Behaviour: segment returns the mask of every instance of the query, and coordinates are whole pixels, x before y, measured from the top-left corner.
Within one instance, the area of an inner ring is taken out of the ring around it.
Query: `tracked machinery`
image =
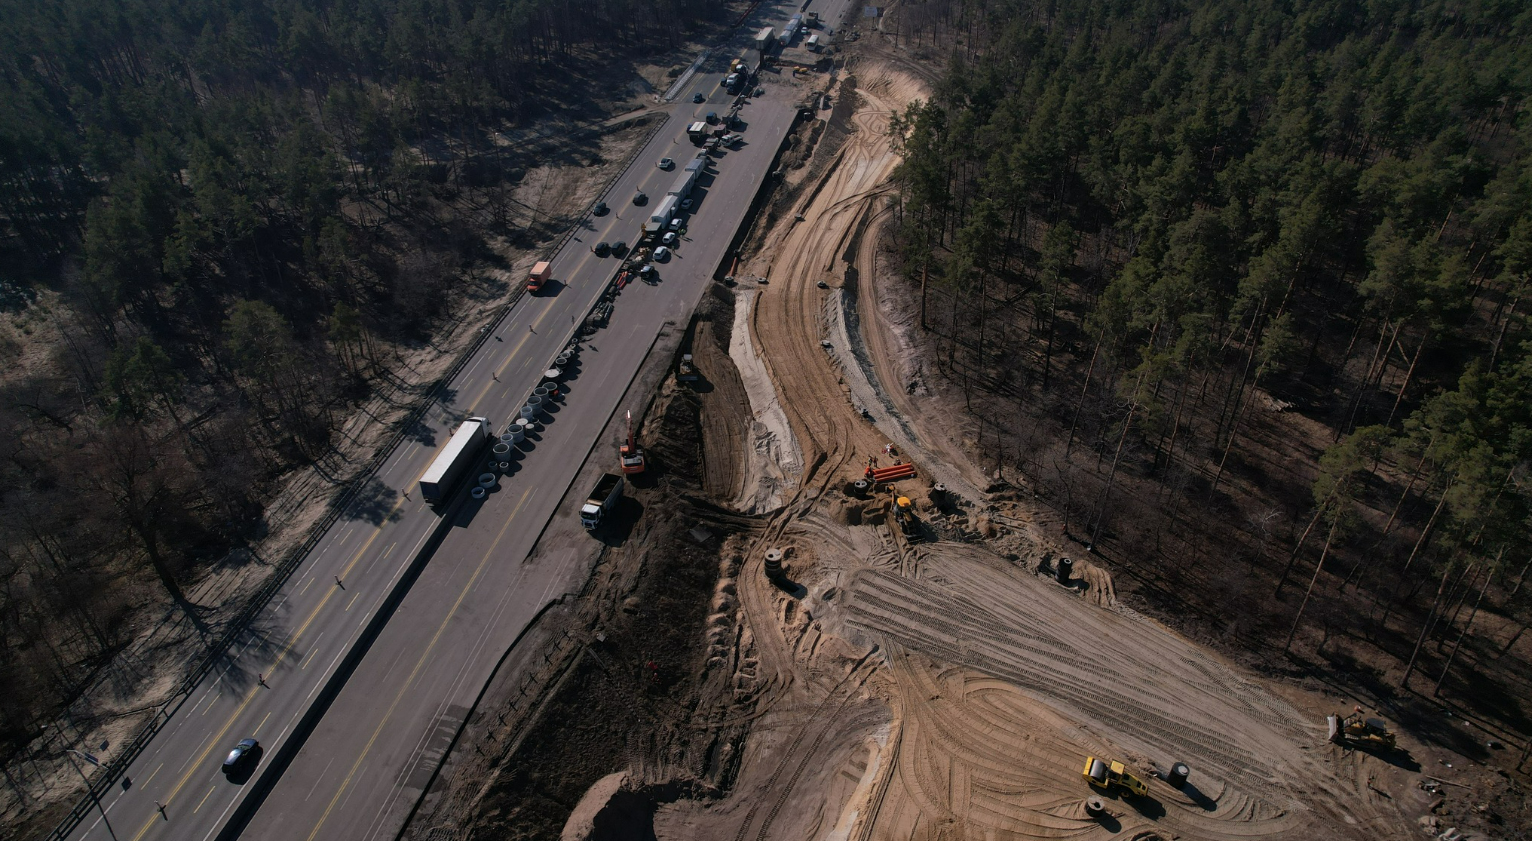
[[[682,355],[677,365],[676,374],[677,381],[682,382],[695,382],[701,379],[696,367],[692,353],[687,353]]]
[[[1396,745],[1396,737],[1388,728],[1386,722],[1380,718],[1366,717],[1361,707],[1356,705],[1352,714],[1342,717],[1334,714],[1327,717],[1327,737],[1330,742],[1344,746],[1392,750]]]
[[[627,437],[619,448],[621,470],[624,475],[633,475],[643,473],[646,468],[646,457],[644,451],[637,443],[632,430],[631,410],[627,414]]]

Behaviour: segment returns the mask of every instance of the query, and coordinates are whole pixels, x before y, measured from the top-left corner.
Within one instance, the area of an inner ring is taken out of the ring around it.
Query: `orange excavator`
[[[631,475],[643,473],[646,468],[646,461],[643,449],[637,443],[632,432],[631,410],[627,414],[627,436],[619,451],[622,474]]]

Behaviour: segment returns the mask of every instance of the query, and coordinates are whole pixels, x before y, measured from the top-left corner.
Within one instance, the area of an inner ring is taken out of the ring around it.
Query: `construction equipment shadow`
[[[633,497],[624,495],[607,515],[603,517],[599,527],[591,534],[606,547],[617,547],[626,543],[644,512],[645,506]]]

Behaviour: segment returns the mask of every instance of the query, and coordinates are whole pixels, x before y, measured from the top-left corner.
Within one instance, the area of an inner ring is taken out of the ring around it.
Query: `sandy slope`
[[[969,489],[982,480],[956,447],[916,416],[917,405],[898,394],[900,341],[880,331],[876,298],[859,303],[860,331],[848,330],[834,294],[850,267],[872,273],[871,249],[895,159],[886,140],[887,116],[923,91],[917,80],[885,65],[857,68],[864,105],[853,118],[857,130],[794,210],[740,274],[769,276],[770,283],[739,301],[732,347],[758,420],[770,413],[772,385],[801,454],[801,481],[769,488],[780,505],[745,555],[732,616],[741,629],[729,654],[758,711],[731,796],[719,803],[680,802],[662,807],[654,820],[659,838],[809,839],[1044,838],[1400,838],[1414,831],[1398,807],[1365,784],[1379,762],[1325,745],[1322,728],[1237,671],[1151,621],[1114,606],[1106,572],[1084,564],[1085,590],[1064,588],[978,545],[948,541],[912,546],[885,522],[882,501],[847,499],[840,489],[886,441],[899,435],[926,476],[951,476]],[[1134,804],[1109,796],[1107,817],[1087,816],[1080,770],[1087,753],[1120,758],[1141,773],[1182,760],[1192,766],[1191,786],[1178,790],[1151,778],[1151,798]],[[780,588],[765,582],[762,557],[769,549],[786,549],[791,586]],[[860,338],[865,362],[849,351]],[[865,407],[884,431],[859,415]]]

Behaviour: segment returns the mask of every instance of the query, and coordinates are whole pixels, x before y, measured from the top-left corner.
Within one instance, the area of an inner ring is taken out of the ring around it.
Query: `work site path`
[[[1372,788],[1353,756],[1323,742],[1323,721],[1309,721],[1262,686],[1159,625],[1116,606],[1108,571],[1084,564],[1081,590],[1061,586],[979,545],[948,541],[913,545],[888,519],[886,508],[846,497],[843,484],[890,440],[910,441],[922,481],[945,475],[977,499],[984,478],[962,454],[962,442],[918,428],[921,398],[900,394],[897,360],[913,350],[886,324],[876,289],[878,227],[887,222],[888,179],[898,161],[887,141],[888,120],[920,86],[897,71],[862,65],[855,130],[737,275],[768,279],[736,302],[777,399],[746,382],[752,401],[778,402],[802,453],[803,474],[749,543],[739,574],[740,618],[760,675],[759,711],[734,795],[717,809],[677,808],[669,825],[740,839],[820,837],[811,829],[834,826],[849,839],[904,839],[920,837],[1277,839],[1401,837],[1412,829],[1394,802]],[[1191,781],[1179,790],[1150,777],[1150,797],[1135,802],[1107,793],[1105,815],[1087,814],[1081,767],[1087,754],[1123,760],[1140,776],[1182,760],[1193,768]],[[844,715],[848,651],[875,652],[862,691],[889,705],[890,718]],[[821,822],[770,820],[789,796],[809,814],[834,813]],[[767,551],[783,551],[786,580],[767,581],[764,562]],[[812,788],[799,777],[811,757],[822,764]],[[850,743],[882,746],[857,762]],[[859,779],[855,792],[835,787],[845,778]]]
[[[1069,589],[1020,570],[981,548],[944,543],[922,553],[923,573],[918,580],[867,567],[850,573],[838,598],[820,610],[820,619],[858,644],[885,646],[898,692],[895,717],[903,728],[894,810],[871,837],[906,837],[912,807],[927,820],[951,820],[1042,837],[1063,837],[1093,830],[1098,821],[1083,812],[1079,770],[1087,754],[1123,759],[1140,774],[1183,760],[1194,772],[1183,790],[1151,779],[1149,799],[1117,802],[1125,830],[1173,830],[1178,837],[1202,839],[1332,837],[1377,838],[1380,825],[1392,825],[1400,838],[1407,828],[1377,795],[1338,775],[1321,721],[1305,721],[1291,706],[1149,619],[1091,605]]]
[[[798,222],[769,236],[757,259],[747,264],[746,273],[769,278],[751,313],[753,339],[769,369],[803,454],[806,483],[825,462],[850,463],[858,474],[867,457],[880,455],[888,437],[854,413],[841,367],[825,346],[829,333],[823,314],[826,293],[817,284],[841,283],[843,257],[869,211],[886,191],[888,179],[899,160],[887,140],[887,127],[897,104],[879,102],[854,114],[855,129],[821,179],[794,210]]]

